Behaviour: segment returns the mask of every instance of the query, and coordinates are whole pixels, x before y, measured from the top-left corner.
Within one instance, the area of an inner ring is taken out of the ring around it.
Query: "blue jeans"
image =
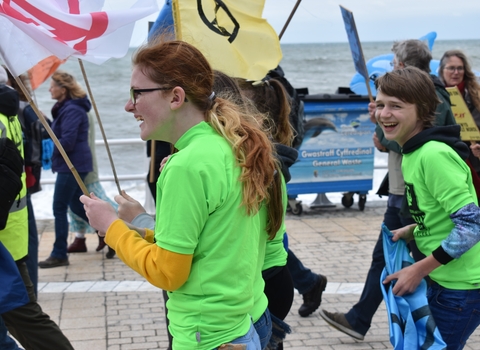
[[[480,289],[470,290],[458,290],[446,289],[436,283],[432,283],[427,291],[427,296],[429,305],[437,326],[443,339],[447,345],[447,350],[456,350],[463,349],[468,338],[480,324]]]
[[[380,287],[380,277],[386,262],[384,258],[382,233],[380,233],[372,254],[372,260],[371,264],[360,299],[345,315],[346,319],[355,331],[361,334],[365,335],[370,327],[372,319],[376,311],[383,300],[383,296]],[[391,231],[405,226],[409,224],[414,223],[413,219],[406,219],[400,216],[400,208],[388,205],[384,217],[384,223]]]
[[[306,268],[290,249],[288,249],[287,266],[291,276],[295,290],[296,288],[300,294],[304,294],[310,291],[314,287],[317,282],[318,276],[314,273],[308,268]]]
[[[253,324],[251,324],[250,328],[247,333],[243,336],[233,340],[233,341],[228,342],[228,344],[241,344],[246,345],[246,350],[261,350],[260,340],[258,335]],[[213,349],[218,350],[218,348]]]
[[[0,349],[5,350],[15,350],[20,349],[17,344],[7,333],[7,328],[4,323],[4,322],[1,316],[0,319]]]
[[[268,309],[268,307],[256,323],[254,323],[254,327],[259,337],[260,341],[261,349],[265,349],[268,344],[272,334],[272,323],[270,313]]]
[[[31,195],[27,194],[28,225],[28,259],[26,262],[31,281],[32,281],[34,288],[35,295],[38,295],[38,244],[39,246],[38,237],[38,233],[34,213],[33,206],[31,200]]]
[[[83,206],[79,199],[79,198],[83,193],[76,181],[74,175],[70,172],[66,173],[58,173],[56,178],[53,203],[53,211],[55,219],[55,241],[53,250],[49,256],[59,259],[67,259],[67,243],[69,228],[67,213],[68,206],[77,215],[88,222]],[[79,173],[80,178],[83,180],[86,176],[87,172]]]

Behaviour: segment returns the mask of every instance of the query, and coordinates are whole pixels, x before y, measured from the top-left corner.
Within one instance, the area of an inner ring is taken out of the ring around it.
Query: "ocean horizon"
[[[295,88],[308,88],[309,94],[334,94],[339,87],[348,87],[355,71],[348,43],[341,43],[282,44],[283,57],[280,65],[283,69],[286,77]],[[138,123],[132,115],[124,110],[124,106],[129,97],[131,65],[131,55],[136,50],[132,47],[124,58],[112,59],[99,66],[84,61],[85,71],[98,109],[107,139],[139,139]],[[141,144],[133,146],[119,145],[110,146],[117,175],[134,174],[146,174],[148,167],[145,146]],[[469,58],[473,69],[480,71],[480,40],[439,40],[434,43],[432,53],[433,59],[438,60],[447,49],[462,49]],[[32,196],[36,218],[41,219],[53,218],[52,207],[53,185],[44,185],[42,191]],[[122,181],[119,185],[140,202],[150,206],[154,203],[149,197],[144,181]],[[34,98],[40,110],[50,118],[50,111],[54,103],[48,91],[50,82],[48,80],[35,91]],[[392,42],[362,42],[363,53],[366,61],[379,55],[391,53]],[[97,146],[96,150],[100,176],[112,176],[112,171],[104,146]],[[86,85],[77,59],[70,59],[59,68],[73,74],[86,90]],[[367,207],[369,201],[382,200],[375,193],[386,172],[384,168],[373,171],[373,185],[367,196]],[[387,159],[386,155],[374,150],[374,167],[385,167]],[[117,193],[116,185],[111,182],[101,182],[108,195],[113,198]],[[334,204],[341,205],[342,192],[327,192],[327,196]],[[316,198],[316,194],[303,194],[298,197],[305,204],[309,204]],[[43,171],[42,178],[53,181],[56,176],[49,171]],[[95,138],[99,141],[103,137],[97,124]],[[354,206],[356,207],[357,197]]]

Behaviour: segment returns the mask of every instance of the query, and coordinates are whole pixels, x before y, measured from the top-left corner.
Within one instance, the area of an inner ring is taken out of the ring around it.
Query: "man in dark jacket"
[[[372,319],[383,298],[380,286],[380,277],[385,265],[382,237],[381,231],[373,251],[371,264],[360,299],[347,313],[332,313],[322,309],[319,314],[332,326],[358,340],[362,340],[370,327]],[[386,185],[381,194],[388,194],[387,210],[384,215],[384,223],[391,231],[405,226],[414,223],[408,212],[404,203],[405,186],[401,169],[402,158],[401,147],[394,141],[389,141],[385,139],[382,129],[377,125],[374,136],[374,144],[381,152],[389,152],[388,161],[388,172],[385,180],[381,183]],[[444,86],[438,78],[430,73],[430,63],[432,56],[427,44],[419,40],[414,39],[394,42],[392,49],[394,56],[393,69],[402,69],[409,66],[413,66],[429,74],[434,84],[437,96],[441,102],[437,107],[435,124],[439,126],[452,125],[456,124],[451,108],[449,95]],[[418,250],[413,240],[409,246],[416,262],[424,257]],[[369,111],[372,122],[376,123],[375,116],[375,103],[369,103]]]

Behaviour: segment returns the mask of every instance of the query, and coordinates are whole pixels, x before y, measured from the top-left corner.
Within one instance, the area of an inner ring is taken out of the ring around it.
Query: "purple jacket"
[[[88,137],[89,125],[87,113],[91,108],[91,103],[86,97],[77,99],[69,99],[56,103],[52,109],[52,114],[53,120],[51,127],[78,173],[89,172],[93,170],[92,161],[92,155],[88,143]],[[56,146],[55,146],[52,158],[52,168],[53,172],[70,172],[70,170]]]

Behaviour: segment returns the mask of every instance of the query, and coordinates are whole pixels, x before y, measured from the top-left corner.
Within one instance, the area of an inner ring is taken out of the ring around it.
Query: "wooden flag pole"
[[[155,181],[155,177],[154,179],[155,174],[154,167],[155,169],[155,164],[156,154],[155,156],[156,148],[156,142],[155,140],[151,140],[151,144],[150,157],[151,157],[150,164],[150,168],[149,183],[154,183]]]
[[[15,80],[22,91],[27,98],[29,103],[35,112],[39,119],[56,146],[76,180],[84,195],[91,197],[83,181],[80,177],[77,171],[71,162],[63,147],[60,143],[58,139],[51,128],[45,117],[41,112],[31,97],[30,93],[24,85],[22,81],[19,77],[12,74],[14,76]]]
[[[110,150],[109,146],[99,114],[90,85],[86,73],[82,60],[78,59],[79,63],[86,85],[95,113],[97,120],[105,145],[113,173],[115,182],[117,187],[118,193],[121,194],[121,190],[115,167],[113,161]]]
[[[149,166],[150,172],[148,181],[150,182],[148,183],[154,183],[156,179],[155,178],[154,170],[155,166],[156,154],[155,156],[156,148],[156,140],[151,140],[150,157],[150,162]],[[148,25],[148,34],[151,31],[154,24],[154,22],[149,22]]]
[[[301,0],[297,0],[297,1],[285,24],[282,29],[279,35],[279,40],[281,39],[284,33],[297,9],[300,4]]]
[[[370,86],[369,81],[366,81],[366,85],[369,98],[370,102],[375,102],[375,99],[374,101]],[[363,53],[362,54],[363,56]]]

